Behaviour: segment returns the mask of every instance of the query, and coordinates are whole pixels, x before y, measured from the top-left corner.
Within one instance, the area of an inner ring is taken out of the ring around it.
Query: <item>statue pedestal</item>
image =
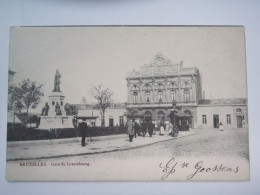
[[[73,116],[54,116],[56,117],[48,116],[41,116],[40,125],[38,128],[39,129],[51,129],[68,128],[74,128],[72,121],[73,120]]]
[[[66,113],[64,107],[64,103],[65,97],[63,93],[61,92],[52,92],[49,96],[49,98],[48,103],[50,108],[49,111],[48,116],[53,116],[53,117],[57,116],[56,109],[57,104],[60,108],[60,115],[58,116],[66,116]]]
[[[47,129],[66,128],[74,128],[72,121],[73,120],[73,116],[66,116],[66,113],[64,107],[64,101],[65,97],[63,93],[61,92],[52,92],[49,96],[48,104],[49,106],[48,116],[41,116],[40,125],[39,124],[39,129]],[[57,112],[57,107],[59,108],[59,112]]]

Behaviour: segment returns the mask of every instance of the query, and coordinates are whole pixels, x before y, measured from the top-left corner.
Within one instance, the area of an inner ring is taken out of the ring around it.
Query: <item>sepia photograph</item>
[[[6,181],[174,181],[250,181],[250,169],[246,53],[245,30],[244,26],[52,26],[39,26],[37,27],[10,27],[9,47],[7,133],[6,164]]]

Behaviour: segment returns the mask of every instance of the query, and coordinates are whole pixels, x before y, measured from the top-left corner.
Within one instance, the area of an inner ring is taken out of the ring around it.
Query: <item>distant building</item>
[[[111,126],[109,127],[120,126],[124,126],[126,122],[126,118],[125,113],[126,115],[126,109],[125,104],[111,104],[111,106],[106,109],[105,114],[105,125],[106,127]],[[85,118],[83,117],[89,118],[88,122],[90,126],[101,126],[102,113],[100,109],[99,110],[97,105],[85,104],[75,104],[75,105],[78,110],[78,118]]]
[[[199,128],[217,128],[219,123],[221,122],[224,126],[224,127],[231,128],[247,128],[248,126],[248,120],[247,99],[243,98],[236,98],[232,99],[218,99],[204,100],[200,100],[198,103],[197,110],[197,114],[198,118],[197,119],[197,123]]]

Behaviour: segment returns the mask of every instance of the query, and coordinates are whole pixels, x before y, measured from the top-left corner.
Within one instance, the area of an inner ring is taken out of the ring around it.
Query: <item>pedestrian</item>
[[[134,135],[135,139],[136,138],[138,134],[139,137],[139,131],[140,127],[138,123],[138,122],[135,121],[134,126],[134,132],[135,130]]]
[[[127,126],[127,133],[129,136],[129,142],[132,142],[133,140],[135,130],[134,129],[134,122],[133,124],[134,118],[133,121],[131,120],[128,121]]]
[[[171,135],[173,131],[173,126],[171,122],[169,124],[169,135]]]
[[[159,124],[160,128],[160,135],[164,135],[165,133],[165,125],[163,121],[160,121],[160,126]]]
[[[151,119],[148,123],[148,132],[150,137],[152,137],[154,128],[155,128],[155,126],[152,122]]]
[[[219,127],[220,131],[223,131],[223,125],[221,121],[219,124]]]
[[[87,136],[88,126],[86,120],[87,119],[82,119],[82,121],[79,125],[80,130],[82,139],[81,138],[81,143],[82,147],[85,147],[86,143],[85,142],[86,134]]]
[[[147,124],[147,121],[146,120],[143,120],[142,124],[141,122],[141,128],[143,136],[144,138],[145,136],[148,128]]]

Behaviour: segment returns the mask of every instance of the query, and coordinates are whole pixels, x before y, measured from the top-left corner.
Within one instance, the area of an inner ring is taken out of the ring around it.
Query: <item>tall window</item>
[[[184,90],[184,100],[185,102],[189,102],[190,100],[190,95],[189,90]]]
[[[172,102],[174,100],[176,100],[176,93],[173,89],[173,91],[171,91],[171,98]]]
[[[146,102],[150,102],[150,93],[151,92],[147,91],[145,93],[145,98]]]
[[[161,101],[163,100],[163,91],[158,91],[158,100]]]
[[[138,92],[133,92],[133,103],[137,103],[137,100]]]
[[[231,124],[231,114],[227,114],[226,116],[227,122],[227,124]]]
[[[207,119],[206,115],[202,115],[202,124],[207,124]]]
[[[124,120],[123,116],[119,116],[119,124],[120,126],[124,126]]]

